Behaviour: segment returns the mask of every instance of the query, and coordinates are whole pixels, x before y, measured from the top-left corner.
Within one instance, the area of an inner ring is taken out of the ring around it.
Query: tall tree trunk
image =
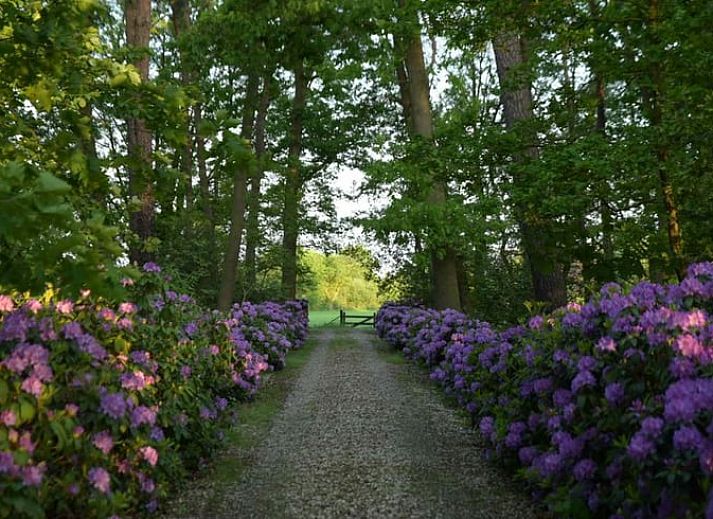
[[[97,152],[96,141],[97,129],[94,123],[92,104],[89,102],[80,110],[83,117],[87,121],[86,125],[88,130],[86,134],[78,128],[77,133],[80,138],[80,148],[86,160],[86,165],[89,176],[91,195],[105,212],[107,209],[107,196],[109,184],[108,179],[102,170],[99,156]]]
[[[552,308],[565,304],[567,300],[565,272],[563,266],[552,253],[548,241],[551,236],[553,224],[535,210],[518,203],[515,207],[516,217],[522,239],[524,251],[530,267],[535,299],[545,302]],[[525,65],[527,59],[523,41],[519,35],[509,32],[500,35],[494,39],[493,43],[506,125],[510,130],[534,120],[533,98],[529,82],[515,81],[519,68]],[[539,160],[539,151],[534,142],[535,137],[534,132],[528,132],[524,149],[517,151],[516,161],[521,164]],[[528,180],[516,167],[513,172],[513,185],[518,190],[527,189]]]
[[[205,141],[199,130],[202,123],[202,107],[201,103],[197,103],[194,107],[193,114],[195,133],[195,138],[197,165],[200,191],[201,197],[201,208],[207,221],[206,226],[206,230],[210,236],[209,243],[215,243],[215,219],[213,211],[212,196],[209,176],[207,171]]]
[[[171,2],[174,37],[178,44],[180,60],[180,80],[183,87],[188,87],[192,82],[191,67],[185,49],[185,43],[180,41],[191,28],[191,9],[189,0],[172,0]],[[186,124],[186,142],[180,151],[180,170],[183,176],[182,180],[185,185],[185,206],[188,211],[192,211],[194,203],[193,180],[193,138],[191,130],[190,115],[191,108],[190,104],[185,108]]]
[[[603,258],[605,265],[601,278],[614,279],[616,274],[613,263],[614,259],[613,232],[613,220],[608,198],[610,192],[608,180],[604,180],[604,195],[600,197],[599,203],[602,226],[602,244]],[[596,97],[597,101],[596,114],[596,122],[595,131],[605,140],[607,135],[606,130],[607,119],[606,116],[606,85],[602,74],[598,71],[595,75],[596,85]]]
[[[140,242],[130,244],[129,259],[139,265],[152,259],[152,254],[147,251],[146,242],[154,235],[155,201],[152,173],[152,136],[143,119],[131,117],[127,119],[127,149],[130,161],[129,172],[129,191],[131,196],[139,198],[141,204],[139,209],[130,214],[130,230],[138,236]],[[142,81],[149,81],[149,59],[148,52],[151,22],[151,0],[126,0],[125,9],[126,33],[127,46],[133,51],[141,53],[132,64],[137,68]]]
[[[237,264],[242,241],[242,234],[244,229],[247,191],[248,170],[251,165],[246,161],[236,167],[234,178],[231,211],[231,223],[227,246],[222,273],[222,278],[218,301],[218,307],[221,311],[229,309],[233,301],[234,296]],[[257,74],[251,73],[248,77],[242,118],[241,137],[246,140],[252,141],[259,84],[259,78]]]
[[[414,137],[434,145],[433,121],[431,109],[429,80],[425,64],[421,36],[417,16],[414,12],[414,22],[415,29],[407,41],[405,63],[408,76],[408,92],[410,101],[411,127]],[[435,308],[440,309],[450,308],[460,310],[461,306],[457,270],[456,253],[448,243],[430,245],[432,280],[432,301]],[[432,186],[426,200],[435,207],[444,207],[447,199],[447,190],[445,182],[437,178],[436,172],[430,171]],[[402,8],[406,4],[402,1]]]
[[[598,208],[601,221],[601,239],[602,263],[597,270],[597,281],[602,282],[609,281],[616,278],[616,269],[614,263],[614,250],[613,239],[614,229],[612,212],[610,204],[611,191],[608,177],[601,184],[598,200]],[[594,77],[594,94],[596,101],[595,124],[594,131],[606,143],[607,135],[606,90],[605,69],[592,58],[589,65]],[[602,24],[601,13],[597,0],[588,0],[589,13],[594,28],[596,41],[601,41],[605,36],[601,28]]]
[[[668,246],[671,257],[671,263],[676,274],[681,281],[685,276],[686,268],[683,256],[683,239],[678,206],[669,172],[669,160],[670,152],[667,139],[658,133],[662,131],[663,119],[663,72],[660,62],[661,58],[657,56],[653,60],[651,68],[652,91],[650,95],[650,123],[657,132],[655,136],[655,150],[658,166],[659,191],[662,203],[665,210],[665,218],[659,223],[666,226],[666,232],[668,239]],[[651,35],[658,48],[662,49],[663,45],[660,41],[659,28],[661,17],[661,9],[660,0],[649,0],[649,20]]]
[[[308,91],[308,80],[304,67],[304,61],[300,59],[295,66],[295,92],[292,109],[289,142],[288,163],[284,183],[284,196],[282,222],[283,228],[283,256],[281,286],[283,297],[287,300],[296,299],[297,281],[297,244],[300,226],[299,221],[299,210],[302,186],[300,157],[302,152],[303,117]]]
[[[406,54],[406,45],[400,37],[394,34],[392,37],[394,52],[396,59],[395,70],[397,83],[399,88],[399,102],[401,106],[404,118],[406,129],[409,136],[413,135],[413,129],[411,109],[411,100],[409,90],[409,80],[406,65],[403,58]]]
[[[272,97],[271,87],[272,83],[272,72],[264,76],[261,96],[255,123],[255,151],[257,162],[257,166],[253,175],[250,180],[250,190],[248,196],[248,213],[246,225],[246,245],[244,265],[246,292],[252,290],[256,282],[256,252],[260,236],[259,223],[261,188],[261,184],[265,166],[267,148],[266,143],[266,124],[267,116]]]
[[[460,255],[456,257],[457,275],[459,289],[460,302],[463,312],[468,313],[472,311],[473,307],[471,297],[471,293],[469,285],[469,274],[466,268],[464,257]]]

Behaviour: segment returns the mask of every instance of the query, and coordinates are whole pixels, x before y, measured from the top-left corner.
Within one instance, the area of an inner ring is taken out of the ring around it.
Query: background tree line
[[[361,0],[59,0],[49,3],[7,0],[0,12],[0,231],[0,286],[35,290],[49,282],[73,292],[85,285],[106,293],[116,291],[124,264],[156,260],[180,277],[204,304],[225,308],[236,299],[295,298],[302,264],[321,269],[313,254],[300,263],[301,249],[329,241],[335,230],[334,179],[342,167],[366,170],[363,196],[377,195],[389,201],[357,221],[397,260],[384,288],[393,296],[418,298],[437,307],[463,308],[495,321],[512,321],[522,314],[526,300],[554,307],[604,281],[650,277],[659,281],[676,279],[688,263],[713,256],[711,148],[713,44],[713,6],[703,0],[573,0],[563,1]]]

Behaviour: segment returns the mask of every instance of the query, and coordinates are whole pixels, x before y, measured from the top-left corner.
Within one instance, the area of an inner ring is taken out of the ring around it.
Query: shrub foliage
[[[233,419],[230,403],[248,398],[258,389],[263,372],[283,367],[287,350],[303,345],[307,327],[306,304],[298,302],[235,305],[229,315],[203,311],[190,296],[172,291],[157,265],[149,263],[139,280],[123,280],[136,301],[113,304],[84,292],[78,300],[61,299],[51,291],[38,298],[15,294],[0,297],[0,517],[114,517],[125,512],[154,511],[169,493],[173,481],[198,467],[220,443],[223,428]]]
[[[377,333],[391,344],[429,368],[431,378],[469,412],[495,458],[519,472],[536,494],[544,498],[558,517],[713,517],[713,492],[710,485],[713,465],[713,263],[693,264],[681,284],[662,286],[643,281],[628,291],[613,283],[605,284],[598,295],[583,305],[571,304],[547,316],[535,316],[526,324],[497,332],[488,323],[472,320],[457,312],[387,304],[378,313]]]

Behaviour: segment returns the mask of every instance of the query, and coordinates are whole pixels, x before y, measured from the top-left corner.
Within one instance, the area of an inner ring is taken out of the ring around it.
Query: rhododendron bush
[[[680,284],[664,286],[643,282],[626,291],[614,283],[603,286],[599,294],[584,305],[571,304],[549,316],[535,316],[527,324],[499,332],[460,313],[388,304],[377,313],[377,331],[381,337],[430,369],[431,378],[468,411],[490,448],[490,455],[513,467],[530,482],[534,493],[545,498],[556,514],[565,517],[713,517],[713,344],[713,263],[691,265],[687,276]]]
[[[222,429],[233,419],[229,403],[249,397],[258,389],[263,371],[283,367],[286,351],[303,345],[307,328],[306,306],[301,302],[235,305],[229,315],[201,310],[188,295],[172,292],[157,265],[149,263],[140,279],[124,281],[135,302],[115,304],[93,299],[88,292],[76,301],[65,300],[50,292],[38,298],[0,294],[0,517],[109,517],[143,508],[150,512],[157,508],[175,480],[194,468],[220,444]]]

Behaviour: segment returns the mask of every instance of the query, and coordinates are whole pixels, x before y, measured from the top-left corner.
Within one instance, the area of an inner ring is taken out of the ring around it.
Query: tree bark
[[[608,179],[604,179],[602,187],[602,193],[599,199],[599,209],[602,226],[602,241],[601,241],[603,265],[598,270],[599,273],[598,280],[602,282],[616,278],[616,270],[614,262],[614,246],[613,241],[614,227],[612,211],[610,206],[609,199],[611,192]],[[606,84],[602,72],[595,72],[595,93],[597,102],[596,109],[596,115],[595,132],[600,135],[605,141],[607,137],[606,124],[607,126],[606,107]]]
[[[271,87],[272,83],[272,72],[263,77],[263,87],[255,123],[255,150],[257,165],[254,174],[250,179],[250,190],[248,196],[248,213],[246,225],[246,245],[244,265],[246,292],[250,290],[256,284],[256,252],[260,236],[259,223],[261,188],[261,184],[265,166],[267,148],[266,143],[266,124],[267,116],[272,97]]]
[[[235,290],[236,272],[244,227],[247,192],[247,183],[249,163],[245,162],[238,165],[235,171],[233,187],[231,210],[231,223],[227,246],[222,273],[221,286],[218,301],[218,308],[224,311],[229,309],[232,304]],[[242,117],[241,136],[244,140],[252,141],[258,93],[259,79],[256,74],[251,73],[248,78],[246,88],[246,94]]]
[[[184,44],[180,41],[191,28],[191,10],[189,0],[172,0],[171,2],[174,37],[178,44],[180,63],[180,80],[183,87],[188,87],[193,79]],[[185,185],[185,204],[188,211],[192,210],[194,205],[193,174],[193,138],[191,130],[190,117],[191,107],[189,103],[185,110],[186,122],[186,143],[180,151],[180,170],[183,175],[183,181]]]
[[[469,274],[466,268],[465,261],[463,257],[459,255],[456,259],[457,271],[457,275],[461,307],[463,312],[468,313],[473,310],[473,306],[471,298],[471,293],[469,285]]]
[[[283,297],[287,300],[292,300],[296,298],[297,282],[297,244],[299,233],[299,209],[302,185],[300,156],[302,152],[303,117],[308,93],[308,79],[305,73],[304,61],[300,59],[295,66],[295,92],[292,109],[287,170],[284,181],[284,197],[282,221],[283,227],[283,256],[281,286]]]
[[[193,114],[195,133],[195,138],[197,165],[200,191],[201,197],[201,208],[207,221],[206,229],[209,234],[211,244],[215,242],[214,233],[215,219],[213,211],[212,196],[209,176],[207,171],[206,158],[205,141],[199,130],[202,120],[202,106],[199,102],[195,104]]]
[[[530,269],[535,298],[546,303],[552,308],[564,305],[567,301],[566,281],[564,268],[551,251],[548,242],[554,224],[545,218],[535,209],[527,207],[523,204],[516,204],[515,210],[524,250]],[[523,39],[512,31],[498,35],[493,42],[506,126],[511,130],[534,120],[533,98],[529,81],[517,81],[514,76],[526,63],[527,59]],[[527,143],[522,150],[517,150],[515,158],[520,165],[539,160],[539,151],[535,143],[535,132],[527,132],[525,138]],[[527,189],[528,180],[516,167],[513,172],[513,185],[518,190]]]
[[[85,157],[86,165],[89,176],[91,195],[104,211],[107,211],[107,195],[109,183],[107,177],[102,170],[99,156],[97,152],[96,141],[97,130],[94,121],[92,103],[88,102],[81,110],[82,115],[87,121],[88,133],[85,135],[78,127],[77,132],[80,138],[80,148]]]
[[[146,242],[154,235],[155,205],[152,172],[152,136],[143,119],[130,116],[127,120],[127,149],[130,161],[129,170],[129,191],[131,196],[139,198],[141,208],[130,214],[130,230],[138,236],[139,242],[130,244],[129,256],[131,261],[140,265],[152,259],[152,254],[147,251]],[[138,71],[142,81],[149,81],[149,59],[148,52],[151,22],[151,0],[126,0],[125,8],[126,36],[127,46],[134,51],[142,53],[132,63]]]
[[[431,111],[429,79],[425,64],[420,30],[417,18],[413,21],[416,28],[410,36],[406,44],[405,66],[408,77],[408,92],[411,120],[409,126],[414,136],[434,146],[433,120]],[[450,243],[430,244],[433,307],[440,309],[450,308],[460,310],[461,306],[457,270],[456,254]],[[432,185],[426,201],[433,205],[441,207],[445,206],[447,198],[447,190],[445,182],[437,178],[436,172],[430,171]],[[406,3],[402,1],[402,9]]]
[[[397,83],[399,88],[399,102],[401,106],[408,136],[412,136],[414,131],[412,121],[411,106],[411,102],[409,90],[409,80],[406,65],[403,58],[406,54],[406,46],[400,37],[396,35],[392,35],[393,46],[396,59],[395,70]]]
[[[664,119],[662,101],[664,95],[663,88],[663,73],[659,62],[660,58],[656,57],[651,66],[651,77],[653,90],[650,96],[650,122],[653,128],[657,131],[655,149],[658,166],[658,176],[660,197],[665,210],[665,218],[660,225],[665,225],[672,266],[679,280],[684,279],[686,272],[686,267],[683,255],[683,239],[678,206],[669,172],[669,158],[670,152],[667,142],[660,134]],[[649,22],[653,40],[660,48],[662,44],[658,34],[661,15],[661,6],[658,0],[650,0],[649,7]]]
[[[602,263],[597,270],[599,282],[605,282],[616,278],[616,270],[614,262],[614,250],[613,239],[614,229],[612,212],[609,200],[611,192],[608,178],[603,180],[598,203],[598,207],[602,225],[602,237],[601,241],[602,257]],[[607,134],[606,89],[605,70],[592,58],[589,65],[594,77],[594,93],[596,101],[595,126],[594,131],[606,142]],[[600,40],[605,37],[600,28],[601,24],[601,13],[596,0],[588,0],[589,14],[594,25],[595,39]]]

